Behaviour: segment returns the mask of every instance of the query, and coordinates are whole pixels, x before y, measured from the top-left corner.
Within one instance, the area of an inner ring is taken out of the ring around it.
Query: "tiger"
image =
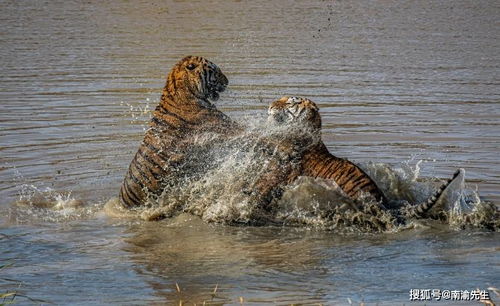
[[[299,167],[293,167],[281,165],[276,165],[255,185],[260,197],[267,198],[280,186],[288,184],[294,181],[300,176],[306,176],[334,181],[348,198],[358,200],[367,195],[375,200],[383,210],[392,210],[401,209],[395,203],[391,203],[370,176],[354,163],[346,159],[337,157],[331,154],[321,139],[321,119],[318,106],[312,101],[306,98],[285,96],[271,103],[268,109],[268,122],[272,125],[290,127],[290,131],[293,135],[293,144],[287,135],[288,143],[280,141],[276,149],[289,151],[294,150],[299,151]],[[416,217],[421,218],[428,217],[431,210],[438,201],[446,188],[464,171],[459,168],[451,178],[441,185],[428,200],[420,204],[405,208],[404,215],[408,217]]]
[[[186,56],[174,65],[169,73],[158,104],[152,114],[148,129],[141,144],[129,166],[120,189],[119,198],[121,205],[127,208],[136,208],[153,199],[161,194],[166,185],[174,183],[168,182],[168,178],[185,175],[194,164],[189,159],[194,154],[189,154],[193,146],[193,136],[203,133],[213,133],[217,135],[231,134],[238,126],[226,115],[217,109],[212,102],[217,100],[228,85],[228,79],[217,65],[200,56]]]

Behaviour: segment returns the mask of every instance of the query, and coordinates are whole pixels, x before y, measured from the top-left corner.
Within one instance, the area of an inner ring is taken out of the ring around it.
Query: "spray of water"
[[[293,226],[303,226],[346,231],[392,231],[411,224],[414,220],[399,220],[388,212],[368,200],[355,202],[345,197],[342,192],[334,182],[325,180],[302,177],[290,184],[283,184],[277,196],[263,206],[262,199],[256,196],[255,189],[261,178],[266,176],[273,165],[285,163],[293,165],[295,161],[291,152],[300,152],[303,148],[293,147],[290,151],[283,150],[283,143],[289,143],[284,135],[290,134],[289,127],[270,126],[263,120],[254,120],[247,128],[247,132],[223,144],[204,151],[201,159],[205,166],[203,172],[188,176],[180,182],[167,187],[156,205],[151,205],[140,212],[142,217],[149,220],[161,217],[170,217],[184,211],[196,215],[209,222],[256,224],[279,224]],[[377,183],[390,201],[399,203],[399,206],[411,206],[427,200],[438,185],[432,180],[419,179],[421,161],[413,166],[407,163],[396,166],[377,163],[368,163],[360,165]],[[453,187],[451,185],[431,216],[455,227],[463,227],[468,225],[498,229],[496,208],[490,203],[480,201],[478,193],[464,187],[462,176]],[[197,142],[200,147],[204,147],[204,143],[212,143],[210,135],[200,136]],[[279,140],[270,143],[270,139]]]
[[[231,224],[277,224],[291,226],[301,226],[351,232],[394,231],[414,225],[414,220],[400,220],[371,201],[354,201],[345,197],[339,187],[332,181],[302,177],[289,184],[283,184],[271,199],[262,199],[256,189],[273,167],[287,165],[293,168],[298,159],[294,159],[305,148],[295,147],[285,150],[283,144],[290,144],[285,135],[290,134],[289,127],[271,126],[261,117],[248,122],[245,132],[225,142],[215,141],[218,136],[209,133],[197,136],[187,162],[181,166],[183,175],[164,179],[167,183],[164,192],[136,211],[130,211],[120,208],[117,199],[109,200],[104,209],[108,215],[123,217],[138,217],[147,220],[172,217],[181,213],[188,213],[198,216],[204,221]],[[446,195],[432,212],[432,217],[457,229],[469,226],[499,230],[499,213],[495,206],[480,199],[477,192],[464,186],[464,178],[461,177],[454,186],[448,187]],[[433,180],[419,179],[420,161],[413,166],[406,163],[395,166],[378,163],[359,164],[375,181],[390,201],[409,206],[425,201],[431,196],[437,184]],[[70,193],[59,193],[49,190],[39,190],[35,187],[26,185],[16,203],[18,219],[21,213],[34,215],[49,221],[70,219],[95,214],[97,206],[82,205],[81,201],[72,198]],[[305,136],[308,131],[300,130]]]
[[[82,200],[76,199],[72,196],[71,191],[67,192],[59,192],[48,187],[42,188],[29,184],[23,184],[20,189],[18,199],[11,206],[9,212],[9,218],[11,222],[22,223],[29,223],[41,220],[47,222],[63,222],[73,220],[77,220],[93,216],[101,207],[98,203],[85,205]]]

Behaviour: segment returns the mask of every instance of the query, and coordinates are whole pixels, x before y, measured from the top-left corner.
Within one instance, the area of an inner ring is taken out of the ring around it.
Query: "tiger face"
[[[167,83],[167,89],[171,94],[176,95],[180,94],[185,95],[189,94],[199,99],[205,100],[209,99],[213,101],[218,100],[220,92],[223,92],[228,84],[228,80],[217,65],[202,57],[198,56],[187,56],[176,64],[169,75]]]
[[[279,125],[290,124],[299,125],[317,130],[321,130],[321,120],[318,108],[315,103],[308,99],[299,97],[287,97],[285,96],[274,102],[268,107],[268,119],[271,123]]]

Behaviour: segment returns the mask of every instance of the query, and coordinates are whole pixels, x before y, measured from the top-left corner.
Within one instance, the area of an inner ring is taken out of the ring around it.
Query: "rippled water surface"
[[[458,167],[465,168],[467,190],[477,190],[482,200],[500,207],[500,23],[500,4],[496,1],[304,1],[300,2],[242,1],[85,1],[0,1],[0,265],[12,264],[0,270],[0,294],[11,291],[56,304],[122,304],[208,302],[227,304],[302,303],[346,304],[364,302],[381,304],[408,303],[410,288],[468,290],[500,286],[500,235],[480,229],[461,230],[436,222],[415,224],[414,228],[381,234],[342,234],[315,228],[229,226],[205,222],[187,213],[158,223],[110,218],[102,211],[103,204],[117,195],[122,178],[142,138],[151,110],[156,106],[168,70],[182,57],[189,54],[203,55],[219,65],[231,82],[216,106],[241,122],[265,117],[267,104],[283,95],[303,95],[318,103],[323,120],[323,140],[334,154],[362,163],[377,162],[396,168],[406,165],[420,169],[420,180],[431,181],[446,178]],[[15,201],[37,197],[68,203],[67,198],[84,202],[84,209],[47,210],[14,206]],[[39,303],[19,296],[18,303]]]

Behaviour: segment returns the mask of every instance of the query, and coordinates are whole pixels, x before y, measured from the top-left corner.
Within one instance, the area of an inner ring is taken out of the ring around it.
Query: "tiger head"
[[[217,65],[202,57],[198,56],[187,56],[181,60],[174,66],[167,79],[167,84],[165,88],[167,94],[178,96],[189,97],[193,96],[198,99],[203,101],[208,102],[208,99],[214,101],[218,100],[220,92],[223,92],[228,84],[228,80]]]
[[[299,97],[287,97],[285,96],[274,102],[268,107],[268,120],[272,123],[278,125],[299,125],[300,127],[304,127],[315,130],[321,130],[321,119],[318,108],[315,103],[308,99]]]

